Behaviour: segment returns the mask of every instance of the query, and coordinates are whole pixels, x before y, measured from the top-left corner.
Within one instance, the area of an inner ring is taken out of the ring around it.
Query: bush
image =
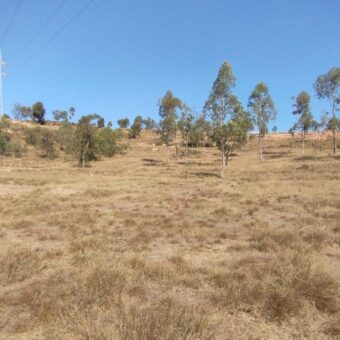
[[[57,157],[57,155],[55,147],[55,137],[54,133],[46,129],[45,129],[41,131],[41,133],[39,141],[39,147],[43,153],[43,156],[49,158],[49,159],[53,159]]]
[[[41,133],[41,129],[38,127],[34,128],[28,128],[24,129],[25,141],[28,145],[30,145],[34,146],[38,145]]]
[[[0,155],[6,155],[10,154],[10,147],[11,149],[10,143],[11,139],[9,134],[0,130]]]
[[[72,154],[74,146],[74,130],[73,126],[69,123],[65,121],[60,127],[57,133],[57,137],[60,147],[61,151],[62,150],[67,154]]]
[[[119,150],[117,143],[118,136],[117,135],[111,128],[105,127],[101,129],[100,130],[98,134],[98,143],[99,149],[101,154],[108,157],[111,157],[116,154]]]

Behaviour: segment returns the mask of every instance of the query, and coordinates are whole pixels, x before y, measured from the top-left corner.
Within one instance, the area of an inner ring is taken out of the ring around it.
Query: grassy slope
[[[255,142],[244,152],[231,160],[224,181],[219,178],[219,155],[215,149],[199,149],[191,151],[190,164],[186,167],[183,162],[166,164],[166,150],[152,145],[154,138],[149,135],[132,143],[128,154],[93,163],[91,168],[79,169],[71,163],[42,160],[29,154],[22,160],[2,160],[0,175],[0,338],[97,339],[207,339],[247,339],[252,338],[289,339],[294,338],[323,339],[339,333],[340,184],[339,157],[328,157],[328,149],[317,153],[309,144],[304,158],[300,158],[298,145],[291,149],[288,140],[269,141],[265,162],[259,162]]]

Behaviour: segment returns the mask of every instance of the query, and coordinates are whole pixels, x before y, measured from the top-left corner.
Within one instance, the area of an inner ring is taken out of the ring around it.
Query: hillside
[[[339,335],[340,219],[340,157],[331,155],[331,145],[326,137],[320,146],[317,135],[309,135],[304,158],[300,152],[300,139],[283,134],[270,134],[266,144],[265,161],[259,161],[256,138],[230,159],[224,179],[220,178],[220,156],[216,147],[189,149],[189,163],[185,166],[183,146],[177,163],[171,147],[172,156],[167,164],[167,151],[153,132],[143,131],[139,138],[132,140],[122,137],[129,146],[126,154],[117,154],[111,158],[104,157],[85,168],[79,168],[74,160],[65,158],[62,151],[52,160],[42,157],[33,146],[19,158],[12,156],[0,157],[0,311],[0,339],[162,339],[329,339]]]

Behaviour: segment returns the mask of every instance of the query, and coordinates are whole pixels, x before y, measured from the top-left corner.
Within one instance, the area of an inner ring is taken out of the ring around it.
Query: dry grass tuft
[[[37,251],[29,249],[19,245],[10,245],[3,247],[0,251],[0,286],[7,286],[16,283],[21,282],[30,277],[39,273],[43,270],[45,265],[42,260],[42,257]]]

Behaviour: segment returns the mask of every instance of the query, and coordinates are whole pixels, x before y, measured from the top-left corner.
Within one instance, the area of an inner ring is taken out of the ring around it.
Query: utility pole
[[[3,107],[3,96],[2,81],[2,77],[5,76],[5,72],[4,74],[2,70],[5,64],[2,59],[1,50],[0,51],[0,117],[4,114]]]

